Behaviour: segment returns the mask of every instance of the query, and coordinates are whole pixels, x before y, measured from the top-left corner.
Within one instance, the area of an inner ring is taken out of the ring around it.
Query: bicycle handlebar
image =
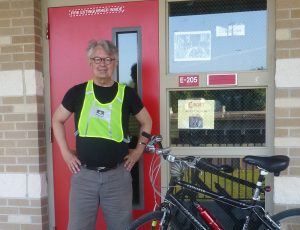
[[[147,138],[150,139],[149,143],[146,145],[145,152],[152,153],[154,153],[163,157],[167,161],[172,163],[176,161],[175,160],[188,162],[188,166],[192,168],[197,168],[201,170],[207,171],[231,180],[245,185],[249,187],[255,188],[257,184],[238,178],[226,173],[231,173],[235,170],[232,166],[226,165],[222,165],[218,166],[208,162],[208,161],[201,157],[189,156],[181,158],[177,158],[173,155],[169,153],[171,153],[171,149],[170,147],[164,148],[162,146],[162,136],[160,135],[155,135],[151,136],[150,134],[143,132],[142,135]],[[155,146],[158,145],[158,147]]]

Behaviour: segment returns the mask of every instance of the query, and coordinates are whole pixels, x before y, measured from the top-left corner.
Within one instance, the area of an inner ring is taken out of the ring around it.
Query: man
[[[69,169],[72,173],[69,206],[69,230],[90,230],[95,229],[98,207],[101,206],[106,224],[109,230],[124,230],[131,220],[132,204],[132,190],[130,170],[142,155],[147,138],[140,135],[135,149],[128,150],[128,122],[130,113],[134,115],[140,124],[140,133],[144,132],[151,133],[152,121],[150,115],[133,89],[113,81],[113,74],[118,64],[118,52],[116,46],[111,42],[106,40],[90,41],[87,52],[92,74],[91,80],[73,87],[66,93],[61,104],[54,113],[52,121],[54,134],[61,151],[62,156]],[[64,124],[74,112],[76,132],[76,150],[71,150],[67,143]]]

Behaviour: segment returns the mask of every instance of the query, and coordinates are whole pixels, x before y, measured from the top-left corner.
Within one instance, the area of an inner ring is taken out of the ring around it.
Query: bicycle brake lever
[[[145,152],[151,153],[155,153],[156,149],[154,145],[152,144],[147,144],[145,148]]]

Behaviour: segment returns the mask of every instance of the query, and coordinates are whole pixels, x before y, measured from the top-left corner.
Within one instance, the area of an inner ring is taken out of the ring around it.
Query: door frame
[[[49,227],[50,230],[55,230],[56,228],[55,212],[54,199],[54,186],[53,163],[53,159],[52,152],[53,154],[52,143],[53,137],[51,121],[51,104],[50,81],[50,51],[48,33],[48,8],[55,7],[73,6],[88,5],[96,4],[97,5],[104,4],[128,2],[138,2],[143,0],[104,0],[99,3],[99,1],[93,0],[66,0],[62,2],[61,0],[46,0],[41,2],[42,22],[43,26],[42,27],[43,41],[42,39],[43,55],[43,67],[44,85],[45,83],[44,90],[45,114],[46,145],[47,161],[47,172],[48,194],[48,205]],[[141,202],[145,203],[144,202],[144,194],[141,198]],[[138,206],[137,209],[142,208]]]

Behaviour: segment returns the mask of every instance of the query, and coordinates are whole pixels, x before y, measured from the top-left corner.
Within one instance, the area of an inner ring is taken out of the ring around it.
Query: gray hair
[[[86,48],[88,58],[91,58],[93,53],[94,49],[99,46],[99,47],[103,48],[105,52],[109,55],[114,56],[117,60],[118,58],[118,49],[111,41],[107,40],[91,40],[88,45],[87,50]]]

